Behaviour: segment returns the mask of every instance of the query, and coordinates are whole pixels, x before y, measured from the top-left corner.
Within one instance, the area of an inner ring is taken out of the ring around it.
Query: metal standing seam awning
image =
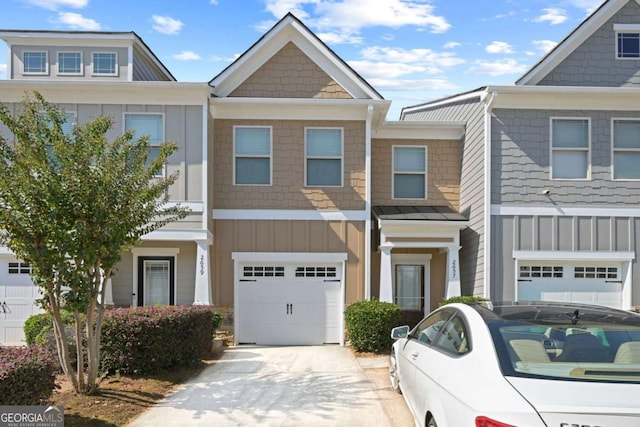
[[[461,288],[459,270],[460,230],[468,227],[469,221],[466,216],[446,206],[372,206],[372,212],[376,220],[375,223],[378,231],[375,235],[377,246],[381,252],[380,275],[380,294],[378,298],[382,301],[393,302],[393,286],[391,252],[392,248],[438,248],[447,252],[447,278],[445,293],[447,298],[461,294]]]

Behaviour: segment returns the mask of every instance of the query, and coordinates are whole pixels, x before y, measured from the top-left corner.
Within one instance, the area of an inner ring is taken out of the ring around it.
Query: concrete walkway
[[[137,418],[129,425],[135,427],[158,426],[319,426],[397,426],[413,424],[401,396],[393,393],[382,381],[386,374],[386,356],[367,359],[355,358],[349,348],[334,346],[294,347],[273,347],[239,346],[225,349],[223,356],[217,363],[207,368],[197,377],[182,386],[167,398]],[[365,369],[358,360],[369,366]]]

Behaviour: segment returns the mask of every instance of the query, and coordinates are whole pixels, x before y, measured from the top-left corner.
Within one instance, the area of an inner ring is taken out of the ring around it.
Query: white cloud
[[[6,76],[7,69],[7,65],[5,64],[0,64],[0,75],[5,76]]]
[[[152,19],[154,23],[153,29],[159,32],[164,34],[173,35],[179,33],[184,24],[180,21],[167,16],[152,15]]]
[[[101,25],[96,21],[92,19],[83,17],[81,14],[69,12],[59,12],[58,15],[57,22],[61,23],[67,26],[72,29],[90,31],[97,31],[101,29]]]
[[[443,79],[393,79],[376,78],[369,80],[370,84],[377,89],[382,90],[405,91],[409,91],[411,92],[429,90],[433,91],[442,90],[452,91],[460,89],[459,87],[450,81]]]
[[[317,33],[316,35],[324,42],[328,44],[362,44],[363,38],[357,35],[350,33],[337,33],[328,32],[324,33]]]
[[[218,0],[210,0],[210,4],[214,5],[218,5]]]
[[[498,54],[508,54],[513,53],[513,47],[508,43],[500,41],[493,41],[491,44],[487,45],[485,49],[487,53]]]
[[[380,47],[374,46],[363,49],[361,53],[364,58],[369,60],[393,62],[398,63],[411,63],[420,64],[424,66],[437,67],[450,67],[462,64],[465,62],[462,58],[457,57],[455,53],[451,52],[436,52],[429,49],[411,49]]]
[[[480,75],[498,76],[512,74],[522,73],[528,70],[526,66],[518,63],[515,59],[506,59],[492,62],[479,60],[475,62],[475,65],[469,69],[468,73]]]
[[[213,56],[212,55],[209,59],[210,61],[215,62],[221,62],[230,63],[235,61],[240,55],[238,52],[231,57]]]
[[[202,58],[198,54],[192,51],[182,51],[181,53],[172,55],[172,58],[183,61],[199,60]]]
[[[446,49],[453,49],[461,46],[461,43],[457,42],[449,42],[444,45],[445,50]]]
[[[57,10],[60,8],[71,8],[80,9],[85,8],[88,4],[88,0],[21,0],[25,3],[30,4],[47,9],[52,10]]]
[[[349,65],[355,69],[360,74],[371,83],[373,79],[386,77],[390,79],[409,74],[416,73],[423,73],[427,72],[432,74],[438,72],[438,70],[428,68],[424,66],[399,63],[376,62],[368,61],[348,61]]]
[[[587,13],[591,13],[603,3],[603,0],[569,0],[569,3],[573,6],[577,8],[584,9]]]
[[[554,48],[557,44],[557,42],[549,40],[534,40],[533,42],[532,40],[532,45],[539,51],[544,53],[548,52]]]
[[[546,8],[542,10],[544,13],[533,21],[537,22],[548,22],[552,25],[556,25],[564,23],[568,18],[566,10],[558,8]]]

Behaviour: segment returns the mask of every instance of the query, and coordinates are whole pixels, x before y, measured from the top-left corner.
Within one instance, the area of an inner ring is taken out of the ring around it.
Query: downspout
[[[483,251],[484,263],[484,297],[490,300],[491,290],[491,253],[490,249],[491,243],[491,182],[492,178],[491,147],[491,136],[492,128],[491,124],[492,108],[495,101],[498,95],[497,91],[488,92],[488,89],[482,100],[485,104],[484,109],[484,168],[485,172],[484,193],[484,231],[485,239]]]
[[[371,230],[372,226],[371,217],[371,207],[372,187],[371,178],[372,174],[371,169],[371,161],[372,143],[371,139],[372,133],[371,126],[372,128],[373,105],[369,104],[367,108],[365,131],[365,246],[364,250],[365,254],[365,300],[371,300]]]

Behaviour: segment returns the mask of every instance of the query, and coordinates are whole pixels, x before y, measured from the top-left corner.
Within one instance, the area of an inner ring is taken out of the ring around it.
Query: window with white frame
[[[640,59],[640,25],[636,24],[620,24],[616,23],[614,26],[614,30],[616,37],[616,58],[621,59]]]
[[[110,52],[97,52],[93,54],[93,75],[104,75],[113,76],[117,75],[117,58],[116,53]]]
[[[614,180],[640,180],[640,120],[614,119],[612,126],[612,138],[613,158],[612,163]]]
[[[145,136],[149,137],[149,143],[147,160],[146,164],[147,168],[158,156],[160,152],[160,145],[164,140],[164,118],[162,114],[148,113],[125,113],[125,131],[133,130],[135,132],[134,137],[139,138]],[[159,171],[158,176],[164,175],[164,171]]]
[[[305,163],[306,173],[305,186],[334,186],[339,187],[343,185],[343,130],[340,128],[305,128]]]
[[[82,75],[82,54],[79,52],[58,52],[58,74],[63,75]]]
[[[38,74],[42,75],[48,73],[48,53],[45,51],[40,51],[36,52],[23,52],[23,74]]]
[[[247,126],[234,126],[234,185],[271,185],[271,127]]]
[[[31,268],[30,264],[22,261],[17,261],[19,262],[9,262],[8,265],[8,273],[11,274],[30,274],[31,272]]]
[[[590,120],[587,118],[551,118],[551,179],[589,179],[589,174]]]
[[[393,199],[427,199],[427,146],[393,146]]]

